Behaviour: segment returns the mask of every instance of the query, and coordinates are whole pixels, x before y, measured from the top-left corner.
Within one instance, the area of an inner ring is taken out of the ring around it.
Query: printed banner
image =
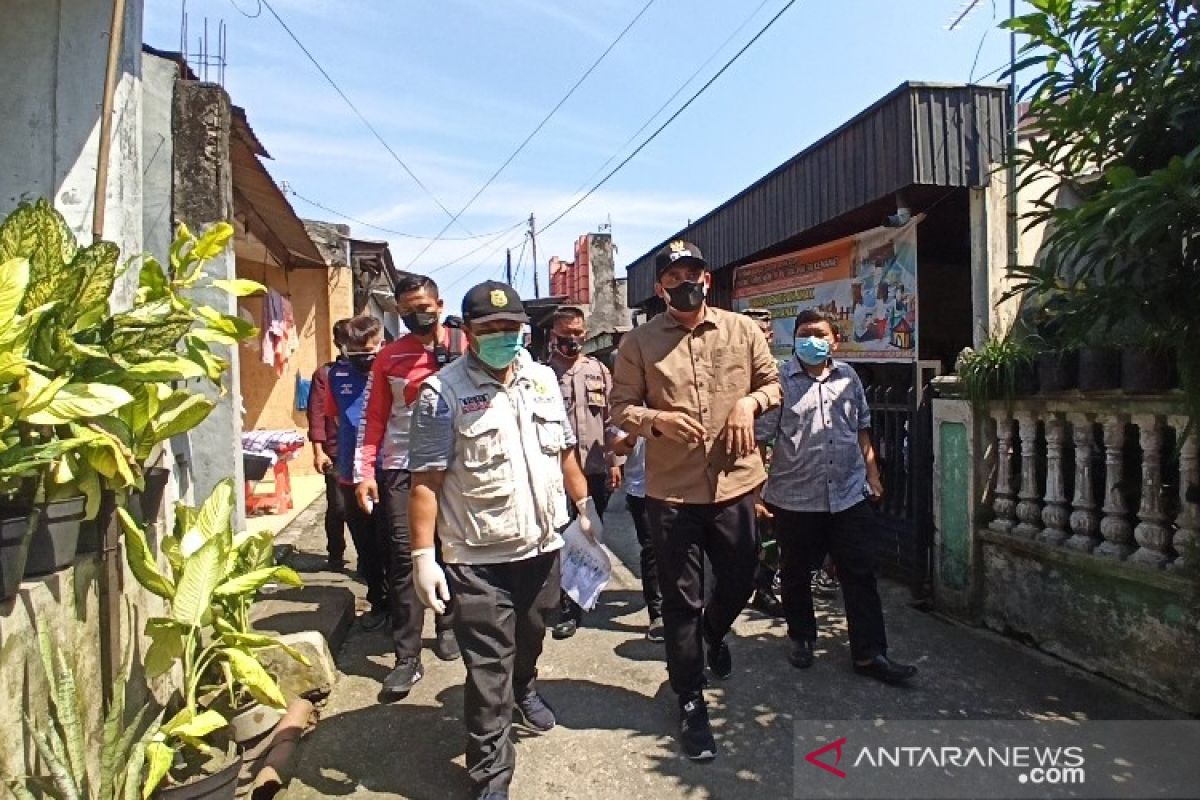
[[[734,308],[765,308],[771,310],[774,333],[773,352],[782,359],[791,357],[795,315],[803,310],[817,308],[832,315],[838,321],[841,337],[837,356],[850,362],[916,360],[917,304],[916,230],[920,215],[902,228],[877,228],[830,243],[739,267],[734,278]]]

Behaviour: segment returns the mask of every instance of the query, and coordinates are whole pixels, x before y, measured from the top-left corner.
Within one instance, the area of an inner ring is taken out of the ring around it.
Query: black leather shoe
[[[788,657],[789,662],[796,668],[805,669],[811,667],[814,661],[814,646],[812,642],[807,640],[796,640],[792,642],[792,648]]]
[[[554,625],[551,629],[552,637],[556,640],[564,640],[574,636],[578,628],[578,622],[574,619],[566,619]]]
[[[882,655],[878,655],[866,664],[854,663],[854,671],[859,674],[871,677],[891,685],[902,684],[915,676],[918,670],[916,666],[903,664],[893,661]]]
[[[761,590],[756,590],[754,595],[750,603],[750,606],[768,616],[776,618],[783,618],[784,614],[781,601],[773,592]]]

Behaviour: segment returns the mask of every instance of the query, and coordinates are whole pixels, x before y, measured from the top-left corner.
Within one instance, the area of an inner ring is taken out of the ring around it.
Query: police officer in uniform
[[[599,515],[589,495],[555,373],[532,359],[523,346],[523,326],[528,320],[519,296],[509,285],[491,281],[472,287],[463,300],[463,319],[470,352],[423,382],[413,414],[409,465],[412,481],[409,510],[415,585],[420,600],[440,613],[454,597],[455,631],[466,669],[464,717],[468,733],[466,766],[482,800],[506,799],[516,762],[511,730],[514,708],[529,729],[543,733],[556,725],[554,712],[537,690],[535,679],[549,614],[557,610],[560,591],[559,550],[564,544],[559,532],[568,522],[568,496],[576,508],[584,534],[598,538],[603,533]],[[434,555],[435,529],[441,545],[444,570]]]
[[[610,451],[605,443],[622,432],[611,426],[609,403],[612,381],[608,368],[597,359],[582,352],[587,333],[583,310],[573,306],[562,306],[552,316],[551,354],[547,363],[557,376],[566,407],[569,423],[576,437],[576,445],[588,484],[588,491],[601,517],[605,513],[611,493],[620,485],[623,458]],[[561,618],[551,631],[554,639],[564,639],[572,637],[582,621],[582,609],[563,592]]]

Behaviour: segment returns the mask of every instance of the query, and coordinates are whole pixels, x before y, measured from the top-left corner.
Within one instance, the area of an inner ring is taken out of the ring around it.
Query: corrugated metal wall
[[[698,244],[715,270],[750,259],[753,255],[836,217],[917,184],[953,187],[986,186],[991,168],[1003,160],[1007,114],[1007,90],[1001,87],[926,84],[906,83],[715,210],[663,242],[683,238]],[[628,266],[628,294],[631,307],[653,295],[653,256],[657,246]]]

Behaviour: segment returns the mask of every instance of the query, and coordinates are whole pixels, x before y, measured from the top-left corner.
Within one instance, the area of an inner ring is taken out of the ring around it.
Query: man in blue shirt
[[[365,391],[372,365],[383,340],[381,323],[369,315],[352,317],[346,328],[345,358],[330,365],[328,372],[326,415],[335,418],[339,432],[334,460],[335,471],[342,495],[346,518],[357,553],[357,571],[367,585],[367,599],[372,609],[359,620],[364,630],[375,630],[388,622],[387,551],[379,524],[379,515],[373,507],[366,509],[360,506],[355,497],[355,466],[356,432],[362,419],[365,405]]]
[[[794,356],[781,370],[783,401],[780,408],[769,412],[777,428],[770,472],[762,497],[773,515],[782,558],[783,608],[792,645],[789,661],[798,668],[811,667],[817,631],[809,575],[830,554],[841,581],[855,671],[890,684],[903,683],[916,674],[916,667],[889,660],[881,601],[877,589],[870,541],[877,531],[871,504],[882,498],[883,489],[870,434],[870,413],[862,383],[850,365],[832,358],[838,340],[834,321],[822,312],[807,309],[796,316]]]

